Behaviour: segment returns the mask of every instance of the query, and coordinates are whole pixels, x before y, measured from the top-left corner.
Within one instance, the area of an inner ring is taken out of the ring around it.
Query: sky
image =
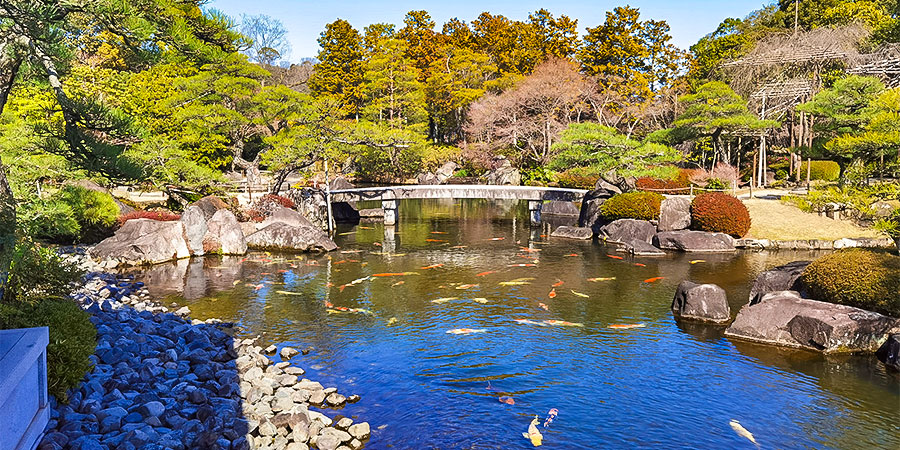
[[[369,24],[383,22],[396,24],[399,29],[407,12],[411,10],[427,10],[437,24],[436,31],[440,31],[442,24],[454,17],[469,23],[484,11],[503,15],[512,20],[526,20],[529,13],[545,7],[555,16],[565,15],[578,20],[579,33],[583,35],[586,27],[594,27],[605,22],[605,11],[627,4],[640,9],[642,19],[666,20],[669,24],[675,45],[685,49],[710,32],[726,17],[742,17],[770,2],[766,0],[650,0],[643,1],[569,0],[538,1],[530,0],[467,0],[419,1],[399,0],[395,1],[321,0],[211,0],[206,7],[218,9],[237,19],[243,14],[264,14],[281,20],[288,32],[288,38],[292,48],[288,60],[296,62],[305,57],[315,57],[319,49],[316,40],[327,24],[339,18],[347,20],[360,31]]]

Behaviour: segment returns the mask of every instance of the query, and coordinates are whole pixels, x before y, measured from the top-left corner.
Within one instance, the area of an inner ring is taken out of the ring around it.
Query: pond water
[[[398,225],[385,230],[384,224],[365,224],[337,229],[338,251],[323,255],[252,254],[248,257],[206,257],[155,267],[140,274],[154,295],[166,302],[189,306],[195,319],[214,317],[238,323],[248,336],[262,335],[261,344],[313,349],[294,361],[313,379],[363,399],[329,415],[341,414],[372,424],[373,434],[367,448],[532,449],[522,434],[535,414],[543,421],[551,407],[560,411],[549,428],[540,427],[546,448],[755,448],[753,444],[733,431],[728,422],[736,420],[753,433],[761,448],[900,448],[900,378],[870,356],[831,357],[725,339],[722,327],[678,324],[669,310],[675,287],[682,280],[717,283],[727,291],[733,314],[747,301],[750,281],[762,270],[791,261],[816,257],[812,252],[742,252],[726,255],[670,255],[660,258],[631,258],[599,243],[548,238],[549,227],[530,229],[524,203],[473,201],[403,201]],[[326,302],[336,307],[361,308],[373,313],[327,312]],[[544,325],[543,320],[562,320],[584,326]],[[485,331],[471,334],[447,334],[460,327]],[[644,324],[642,328],[609,328],[614,324]],[[515,405],[500,403],[498,396],[513,397]],[[374,273],[416,273],[373,278]]]

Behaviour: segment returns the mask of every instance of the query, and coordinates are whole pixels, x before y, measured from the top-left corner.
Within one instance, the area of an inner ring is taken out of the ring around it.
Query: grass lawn
[[[812,239],[833,240],[844,238],[880,238],[886,236],[877,231],[860,227],[849,221],[843,220],[835,220],[802,211],[796,207],[784,204],[776,200],[752,199],[743,201],[749,210],[752,222],[747,238],[778,240],[808,240]]]

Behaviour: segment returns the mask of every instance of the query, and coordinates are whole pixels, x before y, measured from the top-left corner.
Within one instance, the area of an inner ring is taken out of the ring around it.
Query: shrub
[[[726,233],[738,238],[743,237],[749,230],[751,223],[749,212],[746,207],[739,199],[723,193],[711,192],[697,195],[692,202],[691,209],[692,228],[702,231]]]
[[[32,241],[23,239],[17,242],[11,257],[11,262],[8,274],[8,289],[4,297],[4,302],[33,303],[45,297],[64,297],[68,295],[74,282],[78,281],[84,274],[75,264],[66,261],[52,248],[44,247]]]
[[[118,217],[117,221],[119,226],[123,225],[128,221],[134,219],[141,219],[145,218],[160,221],[173,221],[180,220],[181,216],[177,214],[166,211],[152,211],[136,210]]]
[[[559,187],[579,189],[585,189],[589,190],[593,189],[600,177],[596,174],[584,174],[583,171],[573,170],[569,170],[557,175]]]
[[[808,161],[803,161],[800,167],[800,171],[801,179],[806,180],[807,166],[810,166],[810,179],[813,180],[834,181],[838,180],[840,173],[840,167],[835,161],[811,161],[811,166]]]
[[[24,204],[17,210],[18,222],[30,236],[43,240],[60,243],[75,243],[81,234],[82,229],[71,206],[59,200],[50,199],[48,200],[40,200]]]
[[[668,194],[684,194],[689,191],[685,188],[691,187],[691,178],[694,174],[694,171],[689,169],[679,169],[677,175],[671,179],[663,179],[648,177],[641,177],[636,180],[636,187],[639,189],[651,190],[657,192]]]
[[[91,368],[90,356],[94,352],[96,345],[96,330],[90,320],[89,314],[84,311],[71,299],[47,298],[33,304],[14,304],[0,303],[0,329],[22,328],[48,326],[49,330],[49,344],[47,348],[47,374],[48,392],[63,402],[67,401],[66,391],[77,385]]]
[[[816,260],[805,269],[800,279],[812,297],[819,300],[853,306],[886,314],[900,318],[900,256],[891,255],[885,251],[855,248],[837,251]]]
[[[119,208],[112,196],[104,192],[90,190],[80,186],[68,185],[52,196],[71,206],[77,221],[84,227],[110,227],[114,225],[119,214]]]
[[[266,194],[257,202],[255,206],[256,208],[265,210],[272,205],[278,205],[282,207],[290,209],[294,209],[296,206],[294,201],[286,197],[278,195],[272,194]]]
[[[653,192],[629,192],[615,195],[602,204],[600,210],[602,216],[608,220],[614,220],[628,218],[643,220],[651,220],[658,219],[660,214],[660,206],[664,197],[660,194]]]

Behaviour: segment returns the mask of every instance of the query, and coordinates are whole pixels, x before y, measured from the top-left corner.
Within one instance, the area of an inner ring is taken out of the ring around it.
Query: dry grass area
[[[782,240],[808,240],[812,239],[833,240],[844,238],[876,238],[885,236],[877,231],[860,227],[849,221],[843,220],[835,220],[804,212],[793,206],[784,204],[776,200],[753,199],[743,201],[750,213],[752,224],[747,237],[759,239]]]

